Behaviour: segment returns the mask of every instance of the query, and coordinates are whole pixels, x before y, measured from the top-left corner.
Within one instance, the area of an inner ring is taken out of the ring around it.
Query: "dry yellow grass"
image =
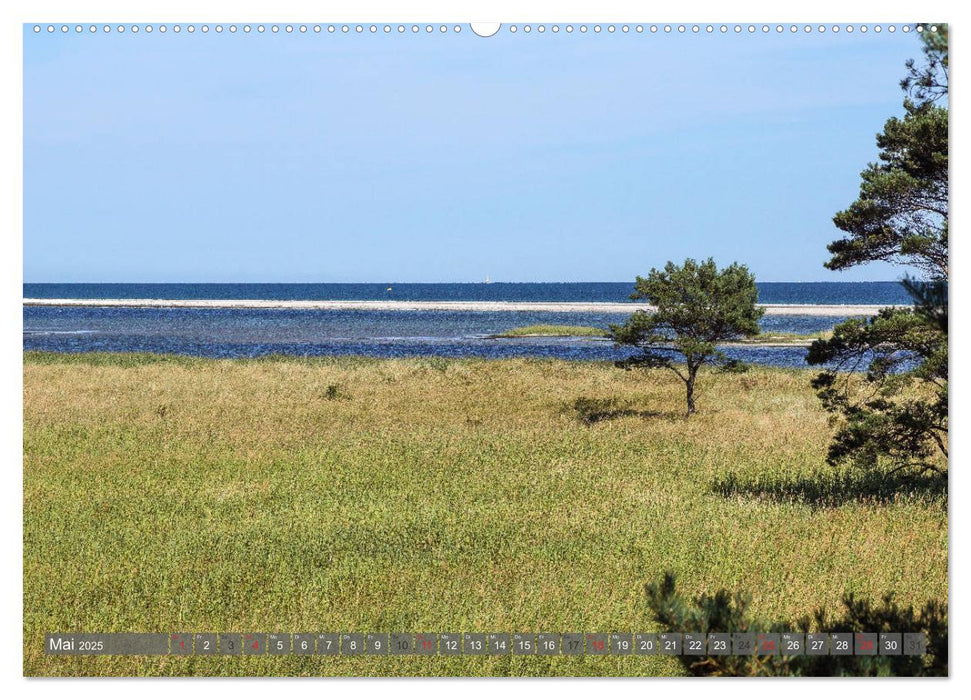
[[[742,375],[702,375],[696,417],[683,419],[683,385],[669,373],[619,370],[606,364],[527,360],[353,359],[222,361],[123,355],[60,355],[24,354],[24,672],[31,675],[188,674],[425,675],[678,674],[671,660],[645,657],[275,658],[72,658],[44,656],[41,643],[47,631],[654,631],[642,586],[672,570],[687,593],[739,587],[752,593],[754,614],[789,621],[822,606],[836,610],[844,590],[874,597],[893,590],[905,604],[947,598],[947,497],[917,493],[890,500],[846,497],[831,505],[813,499],[811,486],[834,471],[823,462],[830,429],[802,370],[757,369]],[[582,421],[589,404],[604,408],[601,420]],[[750,486],[736,491],[715,488],[729,477]]]

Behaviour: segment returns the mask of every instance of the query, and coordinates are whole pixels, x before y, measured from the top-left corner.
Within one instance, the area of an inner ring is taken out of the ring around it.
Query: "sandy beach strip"
[[[493,301],[414,301],[388,300],[255,300],[229,299],[225,300],[141,299],[68,299],[24,298],[23,306],[95,307],[130,308],[263,309],[338,310],[380,311],[446,311],[491,312],[516,311],[580,313],[628,313],[638,310],[650,311],[651,307],[645,304],[617,302],[515,302]],[[763,304],[767,316],[870,316],[889,305],[827,305]]]

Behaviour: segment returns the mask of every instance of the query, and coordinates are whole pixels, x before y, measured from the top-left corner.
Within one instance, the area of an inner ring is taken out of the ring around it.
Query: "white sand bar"
[[[652,310],[649,305],[637,303],[611,302],[514,302],[492,301],[408,301],[390,300],[228,300],[110,299],[50,299],[24,298],[23,306],[119,307],[142,308],[204,308],[342,310],[399,311],[465,311],[498,312],[504,311],[629,313],[638,310]],[[811,305],[763,304],[767,316],[870,316],[889,305]]]

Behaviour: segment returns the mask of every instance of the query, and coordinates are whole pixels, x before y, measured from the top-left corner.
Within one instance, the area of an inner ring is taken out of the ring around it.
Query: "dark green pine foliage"
[[[922,25],[921,39],[923,43],[924,62],[920,65],[912,58],[905,63],[909,73],[900,83],[902,89],[920,102],[935,102],[946,98],[948,93],[949,62],[948,57],[948,24],[936,24]]]
[[[917,267],[927,278],[903,281],[914,302],[910,309],[884,309],[874,319],[853,319],[837,325],[831,339],[814,341],[806,360],[825,369],[812,382],[825,408],[832,413],[837,427],[827,458],[831,464],[850,462],[870,468],[886,466],[890,473],[903,470],[944,472],[947,462],[948,400],[948,190],[947,25],[937,25],[937,31],[923,30],[924,63],[908,62],[908,76],[900,83],[910,96],[904,102],[905,117],[890,119],[877,139],[880,163],[871,165],[863,172],[859,198],[833,219],[848,236],[829,245],[832,256],[826,267],[838,270],[878,260]]]
[[[829,244],[828,249],[832,256],[826,265],[829,269],[840,270],[874,261],[913,265],[931,278],[944,279],[948,274],[948,108],[931,103],[916,103],[908,99],[904,103],[905,117],[889,119],[877,139],[880,163],[871,163],[862,173],[859,197],[848,208],[834,215],[834,224],[848,236]]]
[[[805,632],[862,632],[881,633],[924,632],[927,638],[927,653],[922,656],[807,656],[762,655],[692,656],[684,655],[677,657],[687,672],[696,676],[946,676],[948,672],[947,606],[936,601],[929,601],[919,610],[899,606],[888,593],[877,605],[849,594],[844,596],[842,613],[834,618],[818,608],[812,616],[789,623],[764,621],[749,614],[750,596],[721,589],[713,595],[705,594],[689,599],[678,593],[673,575],[667,573],[660,582],[646,584],[647,602],[655,620],[668,632],[705,634],[713,632],[766,633]]]
[[[908,62],[909,75],[901,83],[910,96],[904,100],[904,116],[890,118],[876,138],[880,162],[871,164],[862,172],[859,196],[848,208],[834,215],[834,224],[848,236],[829,244],[828,249],[832,256],[826,265],[829,269],[840,270],[874,261],[911,265],[919,269],[931,279],[946,280],[948,273],[948,182],[947,26],[939,24],[937,33],[926,29],[921,35],[924,45],[925,63],[919,70],[913,61]]]
[[[813,342],[807,359],[810,364],[827,364],[828,368],[817,376],[812,383],[826,409],[838,416],[836,431],[826,458],[832,464],[851,462],[864,467],[876,466],[882,457],[889,461],[889,473],[907,469],[914,472],[943,471],[939,465],[947,458],[948,403],[947,399],[948,363],[947,333],[938,324],[942,314],[946,325],[946,307],[919,306],[914,309],[884,309],[875,317],[868,319],[852,319],[839,325],[830,340]]]
[[[711,258],[701,263],[689,258],[680,266],[669,261],[663,270],[652,269],[647,277],[637,277],[631,300],[645,300],[655,308],[652,312],[636,311],[623,325],[610,325],[610,336],[617,344],[638,347],[642,353],[620,364],[628,369],[634,366],[660,367],[672,370],[685,384],[688,417],[696,411],[694,395],[698,372],[703,365],[715,365],[726,371],[741,370],[742,366],[728,360],[717,347],[718,343],[756,335],[760,332],[759,321],[764,311],[757,306],[757,291],[754,278],[745,266],[735,263],[719,271]]]

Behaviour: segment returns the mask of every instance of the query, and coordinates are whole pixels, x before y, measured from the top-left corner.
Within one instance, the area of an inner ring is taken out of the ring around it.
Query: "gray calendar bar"
[[[605,656],[631,655],[710,656],[748,655],[759,656],[876,656],[921,655],[926,653],[927,639],[925,633],[869,633],[865,632],[807,633],[727,633],[673,632],[651,633],[553,633],[549,632],[439,633],[382,632],[352,633],[260,633],[179,633],[48,633],[45,639],[45,653],[49,655],[171,655],[175,656],[206,655],[280,656],[293,655],[391,656],[402,655],[536,655],[549,656],[572,655]]]

